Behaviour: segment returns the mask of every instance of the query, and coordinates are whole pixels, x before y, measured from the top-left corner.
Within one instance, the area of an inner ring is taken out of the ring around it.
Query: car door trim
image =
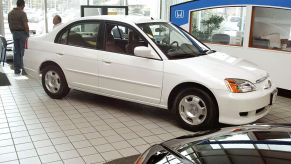
[[[126,97],[122,96],[119,96],[115,94],[111,94],[107,92],[103,92],[105,91],[103,90],[110,91],[117,93],[122,93],[123,95],[127,94],[125,95],[130,95],[136,97],[142,97],[143,99],[147,99],[153,101],[159,102],[160,100],[161,99],[157,98],[148,97],[136,94],[129,93],[116,90],[105,88],[100,87],[101,91],[101,93],[105,94],[106,95],[113,95],[118,97],[122,97],[128,100],[133,100],[133,102],[139,101],[140,102],[150,102],[148,101],[142,101]],[[154,103],[157,104],[159,103]]]
[[[93,76],[99,77],[98,74],[89,73],[89,72],[80,71],[72,69],[67,69],[69,68],[65,69],[66,70],[72,72],[83,74]]]
[[[98,76],[104,78],[109,79],[116,80],[129,83],[140,85],[145,86],[156,88],[162,88],[159,86],[146,83],[143,83],[135,81],[127,80],[119,78],[117,78],[110,76],[100,75]]]

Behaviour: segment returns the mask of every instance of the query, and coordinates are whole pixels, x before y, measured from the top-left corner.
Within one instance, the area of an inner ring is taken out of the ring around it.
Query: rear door
[[[100,46],[98,40],[100,32],[101,23],[97,21],[81,21],[71,25],[60,33],[57,42],[59,45],[57,54],[62,58],[62,65],[69,85],[82,90],[91,91],[98,91],[98,56],[98,52],[97,50]]]

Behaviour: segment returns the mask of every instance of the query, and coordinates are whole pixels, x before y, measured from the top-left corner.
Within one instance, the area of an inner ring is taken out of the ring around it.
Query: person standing
[[[54,23],[53,28],[54,28],[61,24],[62,22],[62,20],[60,16],[59,15],[55,15],[53,19],[53,25]]]
[[[23,0],[17,0],[17,1],[16,5],[18,6],[8,13],[8,21],[10,30],[13,36],[14,46],[14,60],[13,58],[14,64],[14,73],[16,74],[20,74],[22,69],[23,72],[23,59],[25,43],[26,40],[29,36],[29,29],[27,16],[25,12],[23,10],[25,6],[25,1]]]

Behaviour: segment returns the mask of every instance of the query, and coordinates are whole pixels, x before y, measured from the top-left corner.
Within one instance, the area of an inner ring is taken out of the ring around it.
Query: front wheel
[[[176,97],[173,105],[177,120],[184,128],[195,131],[197,130],[214,128],[218,121],[218,109],[216,104],[212,97],[206,92],[203,90],[199,88],[189,88],[182,90]]]
[[[45,91],[50,97],[56,99],[60,99],[64,97],[68,94],[70,89],[69,88],[63,72],[62,71],[59,67],[51,65],[52,66],[47,66],[42,72],[42,84]]]

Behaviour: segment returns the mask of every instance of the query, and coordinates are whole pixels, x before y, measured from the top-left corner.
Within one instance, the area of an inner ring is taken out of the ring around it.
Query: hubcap
[[[191,125],[198,125],[202,123],[206,119],[207,113],[207,108],[204,101],[200,98],[196,96],[192,95],[188,95],[188,96],[183,97],[179,104],[179,113],[182,119],[187,123]]]
[[[48,90],[52,93],[57,93],[59,91],[61,84],[60,78],[58,74],[54,71],[48,71],[45,76],[45,85]]]

